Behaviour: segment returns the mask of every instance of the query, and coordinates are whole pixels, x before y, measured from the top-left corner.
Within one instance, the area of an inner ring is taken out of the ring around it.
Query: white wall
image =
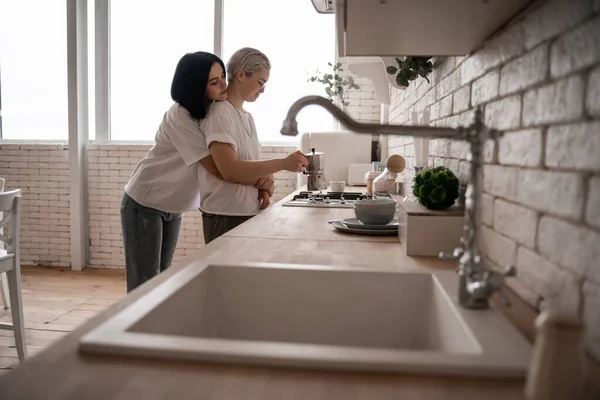
[[[584,278],[585,320],[590,330],[589,343],[596,356],[600,358],[600,211],[600,45],[600,3],[586,0],[555,0],[542,2],[521,19],[513,21],[505,30],[469,58],[449,57],[432,73],[430,85],[420,78],[403,91],[393,88],[389,121],[398,124],[409,124],[411,112],[429,110],[434,126],[466,125],[472,122],[474,106],[482,106],[487,125],[508,132],[496,148],[491,142],[487,147],[484,174],[483,216],[483,249],[491,266],[517,265],[518,275],[508,283],[517,293],[534,306],[543,300],[553,299],[552,306],[575,311],[578,295],[574,280]],[[430,144],[430,166],[446,165],[464,180],[469,167],[466,157],[469,148],[465,143],[446,140],[432,140]],[[408,173],[414,165],[413,139],[406,137],[389,138],[389,152],[406,156]],[[405,180],[413,180],[409,172]]]
[[[23,212],[21,234],[21,259],[23,264],[39,264],[52,266],[59,265],[70,265],[70,218],[68,150],[62,145],[30,145],[0,144],[0,176],[6,179],[5,190],[21,189],[23,198],[22,208]]]
[[[380,123],[380,104],[375,95],[375,87],[371,80],[367,78],[357,76],[348,70],[347,58],[337,58],[344,70],[340,74],[340,76],[352,76],[355,82],[360,86],[360,90],[353,89],[344,95],[347,100],[350,104],[342,108],[350,117],[363,122]]]
[[[23,191],[22,242],[22,265],[70,266],[69,190],[68,149],[62,145],[0,144],[0,175],[6,179],[6,191],[18,187]],[[124,267],[119,207],[124,187],[136,163],[147,154],[151,145],[92,145],[88,146],[88,189],[90,240],[90,267]],[[175,255],[175,262],[203,245],[202,225],[200,212],[185,213],[178,248]],[[295,190],[296,174],[287,172],[281,172],[276,175],[276,191],[272,200],[277,201]],[[283,157],[296,150],[295,146],[263,146],[263,158]]]

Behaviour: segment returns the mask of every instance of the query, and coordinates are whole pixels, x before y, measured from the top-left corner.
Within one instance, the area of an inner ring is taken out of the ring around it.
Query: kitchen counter
[[[427,269],[454,268],[456,264],[429,257],[411,258],[406,256],[397,237],[366,237],[338,233],[326,222],[331,219],[353,217],[353,209],[326,209],[283,207],[286,198],[230,232],[214,241],[186,259],[145,284],[44,351],[34,356],[13,371],[0,377],[0,398],[7,400],[20,399],[66,399],[70,400],[115,399],[204,399],[208,400],[277,399],[345,400],[412,399],[461,399],[512,400],[522,398],[524,380],[454,378],[392,374],[347,373],[179,362],[170,362],[114,356],[85,355],[78,353],[78,340],[83,335],[189,264],[199,260],[227,262],[244,262],[255,261],[365,267],[384,270],[411,271]],[[513,305],[504,312],[528,338],[532,339],[535,313],[513,294],[508,292]]]

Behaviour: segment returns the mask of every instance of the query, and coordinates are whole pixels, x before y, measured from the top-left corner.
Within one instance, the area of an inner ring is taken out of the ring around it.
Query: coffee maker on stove
[[[315,191],[326,190],[328,186],[324,174],[324,153],[320,152],[315,152],[315,148],[312,148],[310,153],[305,154],[308,160],[308,164],[306,168],[303,173],[307,175],[307,191]]]

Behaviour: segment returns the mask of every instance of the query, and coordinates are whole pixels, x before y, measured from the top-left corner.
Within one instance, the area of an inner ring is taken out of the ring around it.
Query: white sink
[[[80,349],[84,352],[145,356],[157,358],[326,369],[370,371],[398,371],[415,373],[512,377],[525,377],[532,347],[498,310],[467,310],[459,307],[454,299],[459,279],[454,272],[416,273],[382,272],[346,268],[252,263],[236,265],[193,263],[81,338]]]

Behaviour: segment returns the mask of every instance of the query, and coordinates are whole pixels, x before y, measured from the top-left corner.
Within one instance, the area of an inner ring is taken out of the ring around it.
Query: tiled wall
[[[412,111],[430,110],[432,124],[439,126],[467,125],[472,121],[474,107],[482,107],[487,125],[508,132],[497,144],[489,143],[485,153],[482,244],[488,262],[494,266],[517,265],[518,275],[508,284],[532,305],[552,306],[575,311],[579,292],[574,281],[583,279],[584,315],[589,331],[590,350],[600,359],[600,183],[600,2],[588,0],[555,0],[538,2],[469,58],[449,57],[432,73],[430,85],[421,79],[412,83],[406,91],[392,89],[390,122],[403,124],[409,122]],[[430,144],[430,165],[445,165],[465,179],[469,165],[465,160],[469,147],[463,143],[445,140],[432,140]],[[396,137],[388,140],[390,152],[405,155],[409,169],[414,163],[413,139]]]

